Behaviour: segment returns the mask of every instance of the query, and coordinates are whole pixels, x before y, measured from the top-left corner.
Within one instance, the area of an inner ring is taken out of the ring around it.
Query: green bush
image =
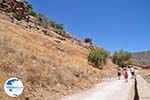
[[[33,9],[32,5],[27,2],[26,3],[27,5],[29,10],[29,14],[34,17],[38,16],[37,15],[35,11]]]
[[[64,25],[62,24],[55,24],[55,28],[60,30],[64,30]]]
[[[94,66],[98,67],[106,62],[106,60],[109,56],[109,52],[108,52],[105,50],[101,48],[95,48],[97,49],[92,49],[89,54],[88,59],[88,61],[94,64]]]
[[[59,30],[63,30],[64,32],[64,25],[62,24],[58,24],[55,22],[51,20],[48,21],[49,26],[55,29]]]
[[[48,17],[41,13],[40,12],[37,16],[37,19],[40,24],[44,27],[46,28],[51,27],[57,31],[57,33],[61,34],[66,33],[64,29],[64,25],[62,24],[58,24],[53,21],[48,19]]]
[[[17,13],[12,13],[12,15],[16,20],[21,21],[22,19],[22,17],[21,16],[16,14]]]
[[[48,17],[41,13],[40,12],[37,16],[37,20],[41,26],[43,26],[45,28],[49,28],[50,27],[54,29],[56,33],[64,37],[69,38],[70,37],[69,33],[68,35],[64,29],[64,25],[62,24],[57,24],[57,23],[53,21],[48,19]]]
[[[119,51],[114,53],[112,59],[113,63],[114,63],[122,67],[123,67],[127,64],[131,63],[131,60],[130,60],[132,56],[130,53],[123,50],[119,50]]]
[[[48,17],[41,13],[37,14],[37,21],[40,23],[38,24],[42,24],[40,25],[44,27],[44,28],[48,28],[49,26],[49,21]]]
[[[68,38],[71,36],[65,32],[65,31],[60,29],[56,29],[56,32],[63,37]]]
[[[49,26],[55,29],[55,27],[56,23],[54,21],[50,20],[48,20],[48,24],[51,25]]]
[[[49,26],[53,28],[54,30],[55,28],[56,33],[57,33],[62,36],[68,38],[71,36],[65,32],[67,31],[64,30],[64,25],[62,24],[58,24],[51,20],[48,21]]]
[[[32,5],[27,2],[26,2],[28,9],[33,9]]]
[[[92,43],[92,39],[90,38],[85,38],[84,41],[86,43]]]
[[[38,16],[37,15],[35,11],[31,10],[29,10],[29,14],[34,17]]]

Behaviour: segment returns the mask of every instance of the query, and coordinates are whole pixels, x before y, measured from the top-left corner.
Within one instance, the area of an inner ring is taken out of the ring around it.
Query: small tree
[[[69,33],[68,35],[64,29],[64,25],[62,24],[57,24],[57,23],[53,21],[48,19],[49,18],[44,15],[45,14],[39,13],[37,16],[37,20],[41,26],[44,26],[42,27],[46,28],[50,27],[54,29],[56,33],[64,37],[68,38],[70,37]]]
[[[97,49],[92,49],[90,52],[88,57],[88,61],[94,64],[94,66],[98,67],[104,63],[105,63],[107,58],[109,57],[109,53],[105,50],[101,48],[95,48]]]
[[[92,43],[92,39],[90,38],[85,38],[84,41],[86,43]]]
[[[59,29],[56,29],[57,34],[61,35],[62,37],[69,38],[71,36],[63,30]]]
[[[26,3],[29,10],[29,14],[34,17],[38,16],[37,15],[35,11],[33,9],[32,5],[30,4],[26,1],[25,3]]]
[[[50,26],[51,27],[55,29],[56,27],[56,23],[54,21],[50,20],[49,19],[48,23]]]
[[[64,30],[64,25],[62,24],[58,24],[55,22],[51,20],[49,20],[49,23],[48,21],[50,28],[51,26],[54,30],[55,28],[56,33],[57,33],[62,36],[68,38],[71,36],[65,32],[67,31]]]
[[[48,22],[50,26],[51,27],[58,30],[63,30],[64,32],[64,25],[62,24],[58,24],[55,22],[51,20],[48,21]]]
[[[21,21],[23,19],[22,16],[19,15],[15,13],[12,13],[12,15],[16,20]]]
[[[38,16],[37,15],[35,11],[31,9],[30,8],[29,13],[30,15],[34,17]]]
[[[64,25],[62,24],[57,24],[55,25],[56,29],[63,30],[64,30]]]
[[[113,63],[114,63],[122,67],[123,67],[127,64],[131,63],[131,57],[132,57],[131,53],[127,52],[123,50],[119,50],[119,51],[114,53],[112,59]]]
[[[41,13],[40,12],[37,16],[37,20],[44,28],[48,28],[49,26],[49,21],[48,17]]]

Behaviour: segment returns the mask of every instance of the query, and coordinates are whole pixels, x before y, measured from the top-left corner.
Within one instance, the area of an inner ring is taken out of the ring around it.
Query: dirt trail
[[[125,82],[123,77],[122,76],[121,80],[117,80],[117,79],[112,81],[106,82],[101,83],[97,85],[93,88],[87,91],[84,91],[78,94],[77,94],[70,96],[65,97],[60,100],[133,100],[134,92],[134,81],[133,79],[129,79],[129,81],[127,82]]]

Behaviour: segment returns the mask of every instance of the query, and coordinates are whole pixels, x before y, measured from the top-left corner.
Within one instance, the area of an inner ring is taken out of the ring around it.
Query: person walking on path
[[[126,82],[128,82],[128,73],[126,68],[125,67],[123,74]]]
[[[130,68],[130,70],[132,77],[131,76],[132,80],[135,76],[135,70],[133,66]]]
[[[118,71],[117,76],[118,74],[118,80],[120,80],[121,76],[121,68],[119,66],[117,70]]]

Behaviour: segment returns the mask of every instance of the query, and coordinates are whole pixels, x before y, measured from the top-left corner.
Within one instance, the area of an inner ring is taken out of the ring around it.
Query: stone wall
[[[0,0],[0,11],[2,11],[8,13],[13,13],[17,15],[17,16],[21,16],[23,19],[27,19],[29,16],[29,11],[26,3],[24,2],[22,2],[14,0]]]

